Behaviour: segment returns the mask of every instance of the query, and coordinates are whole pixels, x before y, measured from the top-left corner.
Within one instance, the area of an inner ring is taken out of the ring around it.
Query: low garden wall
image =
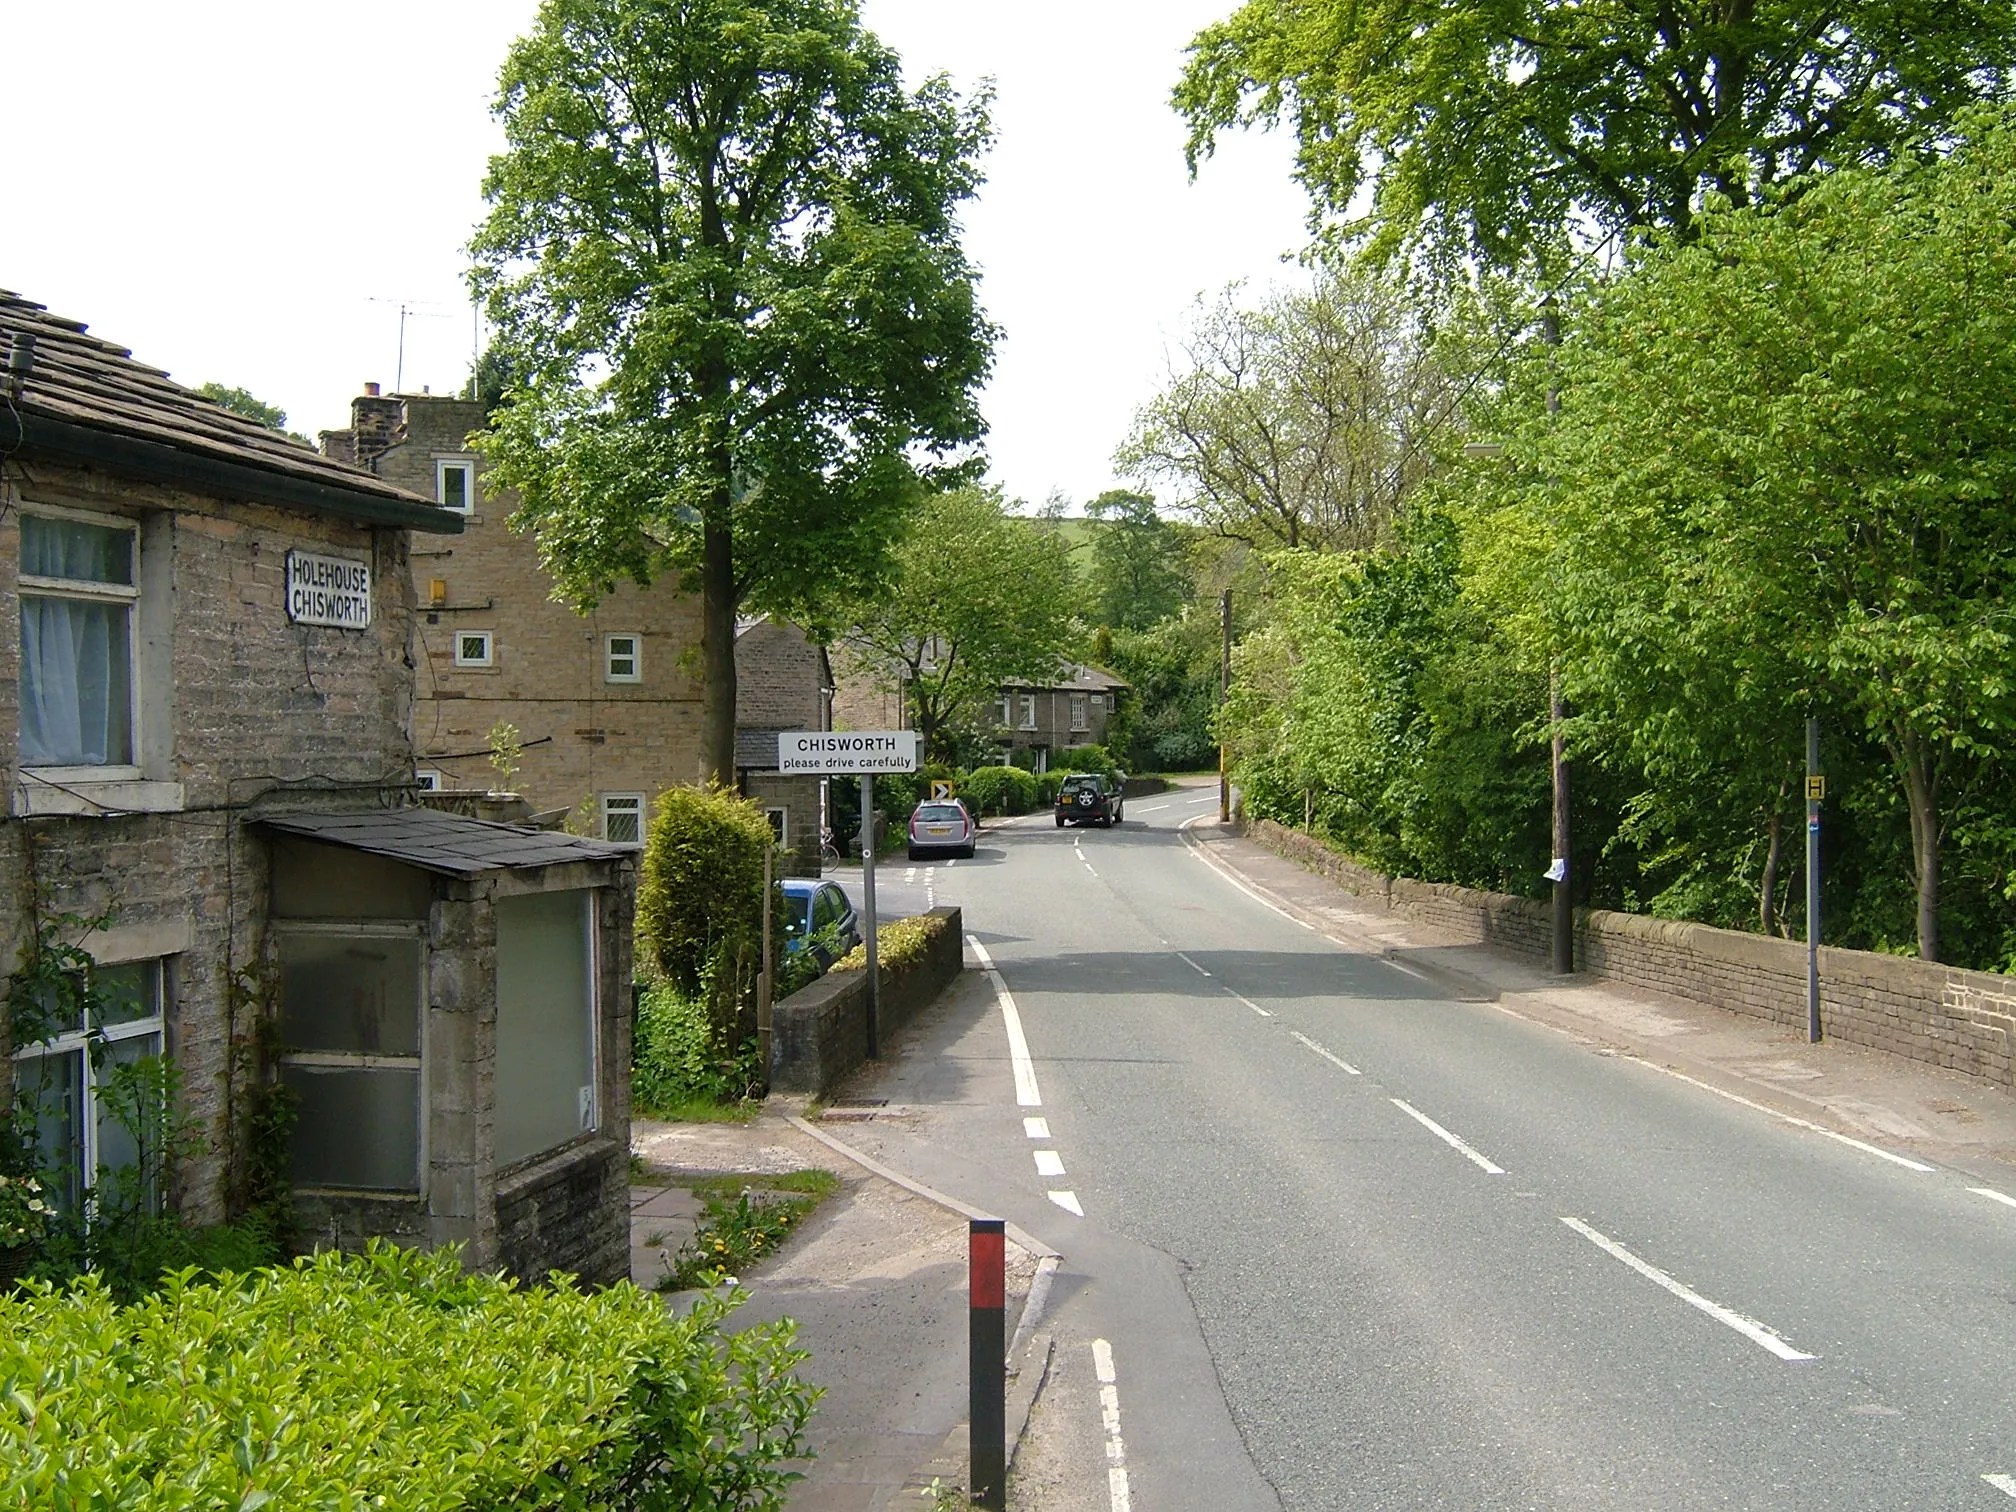
[[[2011,1036],[2016,1036],[2016,978],[1875,953],[1822,947],[1819,964],[1823,1029],[1826,1037],[2006,1085],[2014,1085]],[[1804,943],[1692,923],[1582,908],[1576,912],[1575,945],[1577,967],[1608,979],[1801,1029],[1806,1023],[1806,953]],[[1542,962],[1550,955],[1551,911],[1547,903],[1473,889],[1386,876],[1351,860],[1310,836],[1264,820],[1252,820],[1245,831],[1254,841],[1327,877],[1374,907]]]
[[[867,1059],[868,992],[866,971],[836,969],[772,1007],[771,1090],[820,1096]],[[918,917],[930,933],[918,958],[906,963],[881,965],[879,1029],[883,1047],[957,978],[963,967],[962,916],[957,907],[941,907]]]

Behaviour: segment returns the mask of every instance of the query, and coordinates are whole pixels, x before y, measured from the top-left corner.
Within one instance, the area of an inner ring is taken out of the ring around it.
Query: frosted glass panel
[[[282,933],[279,939],[283,999],[282,1036],[289,1050],[396,1056],[419,1055],[420,940],[415,937]]]
[[[416,1068],[329,1068],[285,1065],[281,1079],[298,1099],[298,1116],[293,1137],[293,1181],[302,1186],[405,1191],[418,1190],[420,1074]]]
[[[500,1167],[563,1144],[594,1125],[591,891],[575,890],[496,900],[497,954],[496,1158]]]

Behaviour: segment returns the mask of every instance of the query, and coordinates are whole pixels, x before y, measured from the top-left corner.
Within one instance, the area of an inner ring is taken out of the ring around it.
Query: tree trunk
[[[1911,829],[1917,900],[1917,930],[1920,959],[1933,963],[1940,959],[1938,911],[1940,878],[1940,839],[1937,800],[1937,781],[1921,741],[1907,734],[1894,747],[1903,771]]]
[[[1782,817],[1775,803],[1767,822],[1768,847],[1760,887],[1760,932],[1768,936],[1774,933],[1774,905],[1776,900],[1777,880],[1783,849]],[[1781,783],[1779,805],[1783,802],[1784,792]]]
[[[720,481],[719,518],[703,525],[702,604],[702,775],[706,779],[732,788],[736,780],[735,745],[737,700],[735,654],[737,602],[734,584],[733,534],[728,521],[728,481],[724,471]]]

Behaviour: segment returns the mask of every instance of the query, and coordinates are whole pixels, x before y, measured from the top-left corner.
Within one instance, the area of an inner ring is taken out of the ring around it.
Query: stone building
[[[1076,746],[1107,745],[1110,728],[1129,689],[1123,680],[1096,667],[1066,661],[1052,679],[1040,681],[1008,680],[980,713],[995,745],[996,759],[1006,763],[1023,751],[1022,763],[1039,770],[1047,769],[1053,754]],[[871,666],[849,658],[844,649],[837,658],[841,671],[834,707],[836,724],[845,729],[907,729],[909,720],[902,692]]]
[[[430,812],[413,804],[416,622],[408,568],[414,544],[457,541],[463,516],[220,408],[37,304],[0,292],[0,611],[13,621],[0,636],[0,974],[31,970],[39,940],[88,951],[93,1021],[39,1025],[35,1042],[8,1044],[10,1102],[37,1129],[43,1162],[71,1204],[133,1153],[106,1094],[113,1066],[163,1053],[174,1061],[200,1150],[170,1173],[162,1198],[195,1223],[229,1217],[245,1199],[253,1155],[288,1157],[308,1237],[350,1245],[374,1234],[466,1245],[468,1263],[539,1277],[552,1265],[604,1280],[624,1272],[631,853],[606,844]],[[250,1151],[247,1113],[276,1082],[294,1093],[299,1112],[289,1151]],[[507,979],[572,984],[529,1008]]]
[[[457,539],[416,549],[409,567],[420,616],[420,662],[414,721],[420,780],[446,790],[495,787],[489,736],[500,723],[517,729],[523,752],[512,785],[544,820],[625,844],[638,843],[657,794],[701,777],[700,600],[669,580],[646,588],[624,581],[585,614],[555,600],[532,537],[506,528],[517,497],[487,486],[487,463],[467,442],[486,420],[481,403],[429,394],[382,395],[374,383],[352,402],[352,427],[321,433],[323,451],[458,513],[466,528]],[[817,867],[821,796],[815,780],[760,777],[762,736],[779,728],[824,728],[830,683],[823,652],[794,628],[756,620],[738,630],[738,765],[747,771],[743,789],[770,809],[784,842]]]

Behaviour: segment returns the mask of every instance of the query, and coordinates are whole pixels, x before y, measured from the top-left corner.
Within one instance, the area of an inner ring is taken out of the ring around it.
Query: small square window
[[[641,681],[641,638],[638,634],[608,634],[604,638],[605,664],[605,680],[612,683],[633,683]]]
[[[474,507],[474,463],[467,460],[437,459],[437,501],[443,507],[463,513],[470,513]]]
[[[421,791],[441,791],[444,785],[444,774],[436,769],[418,769],[415,773],[415,787]]]
[[[644,796],[640,794],[606,794],[601,800],[603,838],[613,844],[642,844]]]
[[[454,661],[455,665],[462,667],[489,667],[494,665],[494,639],[492,631],[456,631]]]

